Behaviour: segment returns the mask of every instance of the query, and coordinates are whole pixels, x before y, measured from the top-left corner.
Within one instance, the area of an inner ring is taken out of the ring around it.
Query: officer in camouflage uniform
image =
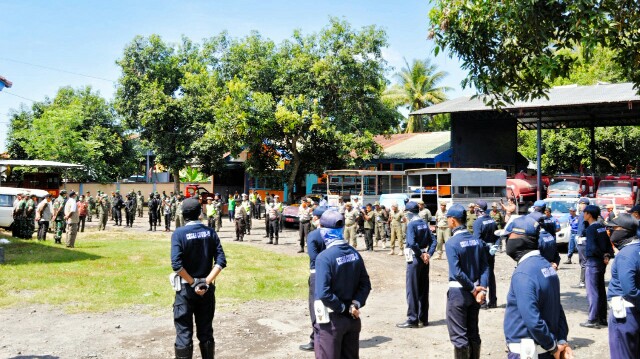
[[[180,227],[185,225],[184,220],[183,214],[182,213],[183,195],[181,194],[177,196],[176,204],[176,208],[175,227],[176,229]]]
[[[399,249],[399,255],[404,255],[404,237],[402,227],[403,223],[407,221],[405,216],[404,211],[400,211],[396,202],[391,205],[390,220],[391,228],[390,255],[394,254],[396,243],[397,242]]]
[[[61,190],[59,197],[55,201],[53,207],[53,217],[55,220],[55,224],[56,232],[54,238],[56,244],[62,244],[61,239],[63,233],[65,229],[64,208],[67,201],[67,190]]]
[[[98,197],[98,201],[96,205],[97,207],[98,217],[99,223],[98,230],[105,230],[108,218],[109,209],[108,208],[108,202],[106,194]]]
[[[87,217],[86,221],[88,222],[92,222],[92,216],[95,209],[95,199],[91,196],[90,191],[86,191],[86,199],[88,206]]]
[[[16,230],[16,238],[26,238],[24,237],[26,222],[25,214],[27,199],[27,194],[21,194],[20,198],[14,211],[14,226]]]
[[[171,191],[170,202],[171,219],[173,222],[176,218],[177,210],[177,196],[172,192]]]
[[[136,204],[138,216],[139,218],[143,217],[143,211],[144,197],[141,192],[142,191],[138,190],[136,198]]]
[[[219,193],[216,193],[215,196],[213,203],[216,207],[217,212],[216,227],[215,225],[216,231],[220,231],[222,224],[222,202],[221,197]]]
[[[474,223],[477,218],[476,211],[476,204],[472,203],[470,203],[468,208],[467,215],[466,223],[467,231],[471,234],[473,234],[473,225]]]
[[[23,238],[27,239],[31,239],[33,234],[35,231],[35,222],[37,201],[37,197],[34,193],[26,200],[25,215],[25,222],[24,229]]]
[[[385,225],[388,221],[388,215],[386,211],[379,206],[381,205],[377,202],[373,205],[375,206],[374,215],[375,226],[374,235],[375,245],[379,246],[378,242],[381,240],[382,242],[382,249],[386,249],[386,234]]]

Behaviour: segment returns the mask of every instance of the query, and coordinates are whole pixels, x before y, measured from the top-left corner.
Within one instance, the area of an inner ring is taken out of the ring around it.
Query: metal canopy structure
[[[575,85],[555,87],[550,90],[546,98],[529,101],[519,101],[505,106],[498,110],[484,104],[482,97],[473,98],[469,97],[458,98],[412,112],[410,115],[431,115],[448,113],[464,115],[466,121],[476,121],[482,116],[492,112],[501,115],[504,121],[516,119],[518,129],[529,130],[537,130],[537,155],[538,199],[540,199],[542,185],[541,178],[541,129],[590,128],[592,173],[595,173],[595,127],[624,126],[631,126],[640,125],[640,97],[637,90],[632,83],[621,83],[619,84],[601,84],[590,86],[579,86]]]
[[[632,83],[623,83],[619,84],[601,84],[590,86],[579,86],[575,85],[555,87],[550,90],[547,99],[538,99],[526,102],[520,101],[505,106],[501,111],[507,113],[517,120],[519,129],[532,130],[536,129],[539,120],[542,129],[585,128],[592,127],[625,126],[640,125],[640,98]],[[410,115],[432,115],[446,113],[466,113],[472,117],[474,113],[482,112],[499,111],[484,104],[482,98],[461,97],[412,112]]]
[[[41,168],[45,167],[52,168],[61,168],[65,169],[80,168],[84,168],[84,166],[82,165],[54,161],[36,160],[0,160],[0,166],[11,166],[18,167],[16,166],[27,167],[37,167]]]

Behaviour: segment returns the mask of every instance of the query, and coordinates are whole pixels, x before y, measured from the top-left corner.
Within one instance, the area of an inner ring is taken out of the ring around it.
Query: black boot
[[[194,346],[190,345],[187,347],[181,348],[175,347],[175,359],[192,359],[193,351],[193,347]]]
[[[150,229],[149,227],[148,231],[152,231],[152,227],[154,226],[150,225]]]
[[[469,359],[470,357],[470,349],[469,347],[459,348],[455,348],[454,346],[454,358],[457,359]]]
[[[471,342],[470,345],[471,350],[470,354],[470,358],[473,359],[479,359],[480,357],[481,347],[481,343],[473,342]]]
[[[213,341],[207,341],[207,342],[199,344],[201,353],[202,359],[214,359],[215,349],[215,342]]]

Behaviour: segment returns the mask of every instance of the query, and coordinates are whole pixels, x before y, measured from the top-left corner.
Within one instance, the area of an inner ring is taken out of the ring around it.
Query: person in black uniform
[[[489,272],[484,243],[471,235],[466,228],[466,211],[464,207],[455,203],[447,212],[447,223],[452,232],[446,246],[446,255],[449,267],[449,289],[447,295],[446,320],[450,339],[454,347],[454,358],[459,359],[480,359],[481,340],[479,333],[479,313],[480,305],[485,301]]]
[[[585,229],[586,229],[584,217],[584,210],[586,206],[590,203],[588,198],[583,197],[579,199],[578,206],[578,224],[576,234],[576,246],[578,251],[579,263],[581,268],[579,284],[572,286],[572,288],[577,288],[581,289],[585,288],[586,257],[585,258],[586,244]]]
[[[125,202],[126,224],[127,227],[132,227],[135,217],[136,205],[135,196],[128,193],[127,197],[127,201]]]
[[[565,314],[560,299],[560,282],[556,271],[538,250],[539,245],[540,223],[526,215],[515,219],[510,227],[506,248],[507,255],[517,262],[517,266],[512,276],[507,298],[507,303],[504,320],[504,331],[508,349],[508,359],[527,357],[534,353],[538,353],[538,358],[545,359],[551,359],[555,357],[572,358],[572,351],[567,342],[568,326]]]
[[[160,203],[159,199],[159,195],[155,196],[154,197],[152,193],[148,202],[148,209],[149,221],[150,227],[148,231],[154,231],[156,230],[157,222],[158,210]]]
[[[120,195],[119,191],[116,191],[114,196],[112,200],[112,208],[113,218],[115,222],[114,226],[121,226],[122,222],[122,209],[124,206],[124,202],[121,195]]]
[[[329,359],[354,359],[359,357],[359,335],[361,330],[360,311],[365,304],[371,289],[371,283],[363,260],[358,252],[343,239],[344,218],[338,211],[325,211],[320,219],[320,232],[327,248],[316,257],[315,310],[323,314],[316,322],[315,350],[316,358]],[[325,309],[333,311],[325,316]]]
[[[497,229],[497,224],[490,214],[487,210],[488,206],[485,200],[479,200],[476,204],[477,219],[473,222],[473,234],[474,238],[484,241],[486,255],[489,268],[489,273],[488,292],[489,300],[480,307],[484,309],[493,308],[497,308],[496,280],[494,271],[495,263],[495,252],[497,251],[498,237],[494,234]],[[497,246],[492,249],[493,245]]]
[[[619,250],[611,269],[611,279],[609,283],[607,294],[610,308],[608,321],[610,354],[610,358],[631,359],[640,358],[640,304],[640,240],[637,236],[638,220],[626,213],[622,213],[607,222],[610,229],[610,237],[612,244]]]
[[[587,205],[584,210],[584,218],[587,223],[585,231],[586,245],[585,252],[586,262],[585,281],[589,306],[589,312],[588,319],[585,323],[580,323],[580,326],[590,328],[598,328],[601,326],[607,326],[607,303],[604,276],[608,262],[614,255],[612,246],[608,235],[605,226],[597,221],[600,214],[600,207],[593,205]]]
[[[196,198],[190,198],[183,201],[182,211],[186,225],[175,229],[171,239],[171,260],[173,272],[180,277],[181,285],[175,296],[174,309],[174,322],[176,330],[175,353],[176,359],[191,359],[193,350],[193,322],[195,321],[201,354],[203,359],[213,359],[215,351],[212,323],[215,312],[215,280],[219,274],[227,265],[225,255],[219,238],[215,230],[202,224],[199,220],[201,212],[201,204]]]
[[[314,308],[315,292],[315,275],[316,271],[315,266],[315,262],[318,255],[326,248],[319,229],[320,228],[319,219],[328,208],[326,207],[316,207],[312,213],[312,220],[318,227],[307,235],[307,246],[310,263],[309,292],[308,302],[311,322],[312,326],[312,332],[310,336],[310,341],[308,344],[300,345],[299,349],[306,351],[314,351],[315,326],[316,320]]]
[[[405,257],[407,262],[406,275],[406,293],[408,308],[406,321],[395,326],[401,328],[418,328],[420,323],[424,326],[428,326],[429,292],[429,265],[431,257],[434,253],[436,248],[434,241],[433,236],[428,224],[418,215],[419,211],[418,203],[412,201],[407,203],[405,208],[406,214],[408,220],[406,232]]]

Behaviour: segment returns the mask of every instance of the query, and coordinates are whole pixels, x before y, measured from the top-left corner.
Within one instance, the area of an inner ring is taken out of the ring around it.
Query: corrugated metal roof
[[[64,168],[82,168],[85,166],[81,165],[54,161],[36,160],[0,160],[0,165],[7,166],[39,167]]]
[[[510,110],[540,108],[557,107],[566,107],[580,105],[607,104],[618,103],[639,102],[640,98],[632,83],[621,83],[619,84],[601,84],[590,86],[579,86],[575,85],[567,86],[563,86],[551,88],[548,94],[548,99],[543,98],[527,102],[523,101],[518,101],[511,105],[506,105],[504,109]],[[485,105],[481,98],[461,97],[455,99],[431,106],[412,112],[411,115],[429,115],[445,113],[467,112],[478,111],[489,111],[494,110],[490,107]]]
[[[402,141],[392,141],[389,145],[384,147],[382,158],[389,159],[420,159],[433,158],[451,148],[450,135],[449,131],[441,132],[415,133],[411,136],[401,135],[391,135],[394,136],[402,136]]]

